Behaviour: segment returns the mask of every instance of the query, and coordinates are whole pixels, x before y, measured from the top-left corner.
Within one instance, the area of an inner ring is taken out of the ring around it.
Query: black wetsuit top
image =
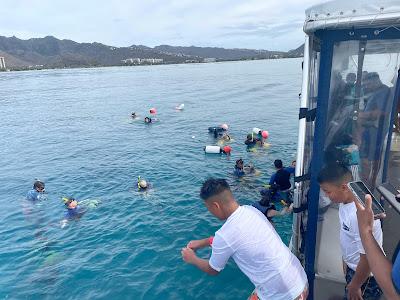
[[[279,186],[279,190],[286,190],[291,188],[290,177],[291,175],[287,170],[283,169],[279,169],[275,174],[274,182],[273,183],[277,184]]]

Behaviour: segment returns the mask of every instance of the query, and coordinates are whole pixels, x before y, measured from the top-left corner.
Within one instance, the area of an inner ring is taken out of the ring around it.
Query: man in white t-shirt
[[[284,244],[273,227],[261,212],[252,206],[240,206],[235,200],[228,184],[224,179],[209,179],[203,184],[200,194],[208,210],[216,217],[221,220],[226,220],[223,226],[216,232],[215,237],[192,241],[182,250],[182,256],[185,262],[194,265],[203,271],[211,275],[218,275],[224,268],[231,256],[240,269],[251,281],[255,286],[255,293],[252,297],[256,299],[292,300],[296,299],[306,299],[308,291],[307,277],[299,261]],[[200,258],[196,256],[195,250],[212,245],[212,253],[209,260]]]
[[[340,164],[331,164],[322,169],[318,177],[321,188],[333,203],[339,203],[340,235],[340,241],[347,285],[345,291],[345,299],[353,300],[372,299],[378,299],[383,294],[371,273],[362,243],[360,237],[356,212],[356,206],[354,201],[357,201],[347,185],[352,179],[352,175],[349,169]],[[382,248],[382,232],[380,220],[375,220],[373,227],[373,234],[380,247]]]

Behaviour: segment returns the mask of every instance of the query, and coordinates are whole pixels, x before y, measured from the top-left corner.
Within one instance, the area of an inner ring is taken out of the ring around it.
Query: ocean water
[[[190,240],[211,236],[223,224],[209,214],[198,196],[202,181],[211,176],[227,178],[239,202],[244,205],[259,199],[259,190],[273,172],[273,161],[279,157],[288,165],[295,157],[297,138],[298,95],[301,85],[301,59],[159,66],[14,72],[0,74],[0,157],[1,191],[0,206],[0,299],[246,299],[254,287],[232,261],[218,277],[210,277],[182,261],[180,251]],[[229,123],[233,149],[232,156],[203,154],[203,146],[215,144],[207,131],[207,127]],[[72,196],[80,200],[95,199],[102,202],[96,208],[92,208],[79,220],[69,222],[63,229],[59,226],[65,212],[62,196]],[[249,153],[243,143],[246,135],[254,126],[270,131],[269,147]],[[24,198],[36,177],[46,182],[47,199],[34,206],[27,204]],[[262,174],[238,180],[232,176],[234,161],[241,157],[247,163],[253,163]],[[291,216],[277,219],[275,225],[283,240],[288,243],[291,226]],[[141,121],[151,107],[157,107],[159,122],[148,126]],[[137,176],[147,179],[153,185],[150,191],[143,193],[137,191]],[[140,120],[130,120],[132,110],[141,115]],[[174,106],[185,103],[185,111],[175,111]],[[198,254],[207,258],[210,250],[202,250]]]

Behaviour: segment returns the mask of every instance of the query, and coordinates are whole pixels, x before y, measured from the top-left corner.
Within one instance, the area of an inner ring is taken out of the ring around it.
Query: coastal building
[[[165,61],[163,59],[153,58],[148,58],[144,59],[140,58],[130,58],[122,60],[123,63],[128,64],[161,64]]]
[[[204,58],[203,61],[205,63],[216,62],[217,59],[215,58]]]
[[[0,69],[6,69],[5,58],[4,57],[0,57]]]

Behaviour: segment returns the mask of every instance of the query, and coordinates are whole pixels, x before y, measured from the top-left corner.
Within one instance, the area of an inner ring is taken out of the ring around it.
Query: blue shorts
[[[369,277],[365,283],[361,286],[361,290],[363,297],[364,300],[375,300],[380,298],[383,293],[379,286],[378,285],[374,277]],[[355,271],[351,269],[347,266],[346,273],[346,282],[348,285],[351,281],[355,273]],[[347,300],[347,288],[345,288],[345,295],[343,299],[343,300]]]

